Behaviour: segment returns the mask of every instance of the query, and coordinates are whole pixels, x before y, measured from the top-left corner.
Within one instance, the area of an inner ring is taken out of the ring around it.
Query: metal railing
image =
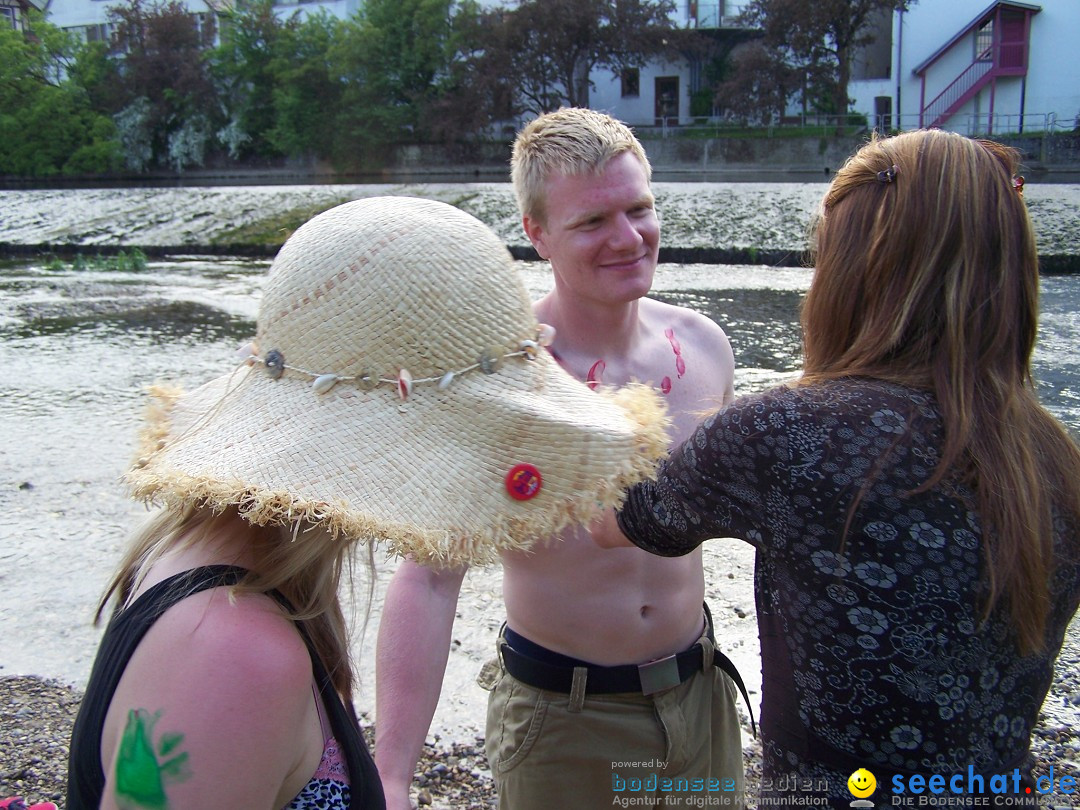
[[[1015,114],[997,113],[993,115],[972,113],[950,117],[943,128],[970,136],[983,136],[1049,133],[1072,131],[1078,123],[1073,120],[1062,120],[1054,113],[1037,113]],[[915,129],[920,127],[918,114],[906,114],[901,116],[895,115],[883,115],[870,118],[871,125],[879,132],[888,132]]]
[[[872,129],[884,133],[917,129],[921,126],[919,113],[868,115],[852,113],[844,116],[811,114],[785,117],[767,123],[743,120],[728,116],[714,116],[685,119],[677,125],[670,122],[631,124],[633,131],[643,139],[750,137],[783,137],[794,134],[809,135],[835,135],[838,130],[850,135]],[[993,115],[972,113],[952,116],[943,128],[970,136],[986,136],[1069,132],[1080,127],[1080,117],[1061,119],[1054,113],[1037,113],[1015,114],[997,113]]]
[[[805,134],[833,134],[838,130],[854,132],[868,128],[868,116],[852,113],[845,115],[827,115],[811,114],[788,116],[766,122],[741,119],[730,116],[710,116],[685,119],[676,125],[667,120],[656,123],[631,124],[633,131],[641,138],[657,139],[695,137],[727,137],[750,131],[756,134],[763,132],[770,137],[781,137],[786,132],[800,131]]]

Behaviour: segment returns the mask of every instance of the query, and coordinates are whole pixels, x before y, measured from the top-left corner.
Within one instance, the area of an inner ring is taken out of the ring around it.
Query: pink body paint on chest
[[[673,328],[667,328],[664,333],[668,340],[672,348],[676,358],[676,368],[677,374],[680,380],[685,373],[686,369],[685,362],[681,354],[681,345],[675,336]]]
[[[686,371],[686,365],[681,353],[681,344],[675,336],[673,328],[666,328],[664,333],[670,344],[675,355],[675,366],[677,374],[677,378],[681,379]],[[590,389],[595,390],[603,381],[603,375],[606,368],[605,360],[599,359],[590,368],[586,377],[586,383]],[[664,376],[660,383],[660,390],[665,395],[670,393],[672,386],[672,379],[668,376]],[[549,349],[553,357],[561,364],[561,359],[554,350]]]
[[[606,368],[606,364],[602,359],[596,361],[589,370],[586,380],[587,385],[594,390],[602,383],[603,374]]]

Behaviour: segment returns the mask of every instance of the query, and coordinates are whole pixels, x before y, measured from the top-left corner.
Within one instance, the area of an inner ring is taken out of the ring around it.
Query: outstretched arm
[[[379,627],[376,656],[376,728],[375,759],[383,784],[388,810],[408,810],[412,807],[409,792],[426,735],[438,703],[449,652],[458,597],[466,568],[435,570],[404,559],[389,584]]]

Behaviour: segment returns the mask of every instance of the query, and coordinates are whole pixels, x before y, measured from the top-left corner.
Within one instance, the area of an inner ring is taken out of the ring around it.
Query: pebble
[[[57,682],[31,677],[0,677],[0,799],[20,795],[29,803],[47,801],[62,802],[66,791],[68,741],[81,696],[80,692]],[[497,802],[481,736],[470,743],[442,744],[437,736],[432,743],[425,744],[417,771],[415,799],[420,807],[437,810],[496,810]],[[1042,714],[1033,734],[1032,749],[1036,759],[1036,773],[1046,773],[1052,765],[1056,773],[1075,774],[1080,756],[1080,743],[1076,731]],[[761,777],[761,741],[754,739],[743,750],[748,796],[755,796]],[[369,746],[373,745],[373,730],[369,725],[364,730]],[[751,800],[747,810],[757,810]]]

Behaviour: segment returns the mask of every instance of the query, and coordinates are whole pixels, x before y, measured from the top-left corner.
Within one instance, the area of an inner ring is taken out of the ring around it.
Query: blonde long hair
[[[289,600],[293,608],[290,618],[295,621],[303,621],[317,653],[330,674],[333,685],[348,705],[351,701],[354,675],[350,657],[348,627],[338,594],[343,578],[351,585],[353,544],[344,537],[333,538],[322,528],[301,522],[291,527],[276,525],[258,526],[244,519],[235,507],[216,513],[208,508],[189,506],[181,510],[160,508],[133,534],[127,550],[98,607],[98,621],[113,598],[121,608],[129,606],[139,586],[154,563],[166,552],[197,545],[222,532],[238,534],[255,555],[255,568],[232,589],[230,596],[245,593],[262,593],[277,590]],[[375,568],[369,545],[367,567],[370,575]],[[365,618],[369,614],[372,596],[370,577]]]
[[[937,130],[921,130],[871,140],[840,169],[826,194],[815,224],[815,275],[802,310],[805,357],[803,383],[861,375],[932,391],[941,409],[945,436],[939,463],[918,492],[945,480],[959,480],[974,488],[983,533],[988,585],[984,619],[1000,600],[1006,599],[1023,654],[1043,648],[1050,605],[1050,579],[1055,567],[1054,509],[1080,521],[1080,451],[1061,425],[1038,402],[1029,366],[1037,335],[1039,276],[1034,236],[1024,201],[1013,182],[1020,155],[1008,146]]]

